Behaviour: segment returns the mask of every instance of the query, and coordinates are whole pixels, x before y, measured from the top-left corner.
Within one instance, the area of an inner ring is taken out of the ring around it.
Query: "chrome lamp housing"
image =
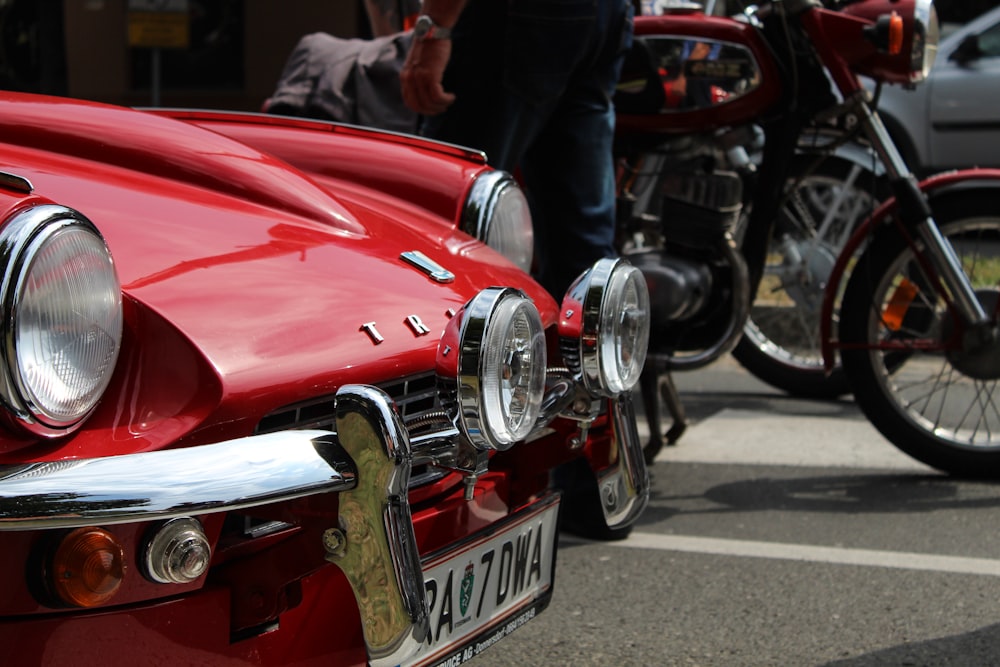
[[[650,327],[650,310],[648,289],[641,271],[623,259],[601,259],[570,286],[562,302],[559,330],[563,355],[571,371],[580,376],[587,390],[597,396],[614,397],[629,391],[637,384],[646,359]]]
[[[18,424],[36,436],[55,437],[74,431],[93,410],[110,382],[122,342],[123,320],[121,288],[110,252],[98,229],[80,213],[62,206],[43,204],[19,210],[0,228],[0,260],[5,268],[0,286],[3,343],[0,347],[0,399]]]
[[[533,262],[534,242],[532,221],[527,200],[521,188],[509,173],[499,170],[483,173],[474,182],[465,204],[461,221],[462,230],[499,252],[524,271],[529,272]]]
[[[916,0],[914,11],[914,32],[912,52],[912,59],[914,75],[913,81],[922,81],[926,79],[936,59],[940,37],[940,27],[937,12],[932,0]]]
[[[529,298],[518,290],[510,288],[488,288],[478,294],[454,317],[443,335],[438,352],[438,375],[446,384],[447,404],[451,405],[452,418],[471,444],[478,450],[506,450],[532,433],[540,414],[546,379],[546,344],[540,314]]]

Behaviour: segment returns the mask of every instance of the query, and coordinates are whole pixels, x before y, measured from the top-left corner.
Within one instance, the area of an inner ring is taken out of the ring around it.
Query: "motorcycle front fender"
[[[866,144],[855,141],[843,141],[844,133],[819,131],[810,133],[806,132],[799,137],[797,151],[801,154],[807,155],[817,152],[825,156],[833,156],[854,164],[871,173],[877,178],[883,178],[886,173],[884,165],[878,158],[873,148]],[[830,145],[837,145],[833,150],[829,150]]]
[[[872,215],[857,227],[841,251],[834,266],[825,289],[823,305],[820,315],[820,333],[824,366],[827,373],[832,371],[836,363],[836,351],[839,346],[833,322],[837,297],[841,292],[847,277],[847,269],[852,259],[859,255],[863,243],[873,234],[875,229],[897,210],[896,197],[890,197],[879,205]],[[935,196],[962,190],[996,190],[1000,198],[1000,169],[973,168],[940,173],[921,181],[917,187],[932,201]]]

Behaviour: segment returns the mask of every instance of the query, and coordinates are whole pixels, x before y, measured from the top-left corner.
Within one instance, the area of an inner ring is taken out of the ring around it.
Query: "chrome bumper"
[[[0,471],[0,531],[80,527],[156,520],[234,510],[321,493],[350,490],[356,483],[356,467],[340,446],[335,434],[325,431],[291,431],[227,441],[211,445],[100,458],[29,464]]]
[[[385,392],[370,386],[348,385],[337,393],[338,434],[327,431],[290,431],[238,439],[208,445],[101,458],[31,464],[0,469],[0,531],[65,528],[156,520],[235,510],[323,493],[339,492],[341,525],[327,531],[340,531],[345,539],[328,552],[328,559],[342,568],[353,588],[360,610],[371,664],[400,664],[426,637],[428,620],[422,573],[407,496],[412,457],[407,433]]]

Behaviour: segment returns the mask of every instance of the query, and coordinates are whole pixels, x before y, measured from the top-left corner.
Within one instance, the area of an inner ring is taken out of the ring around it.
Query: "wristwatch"
[[[420,41],[433,40],[443,40],[450,39],[451,35],[451,28],[447,28],[436,24],[430,16],[426,15],[419,15],[416,20],[414,26],[414,38]]]

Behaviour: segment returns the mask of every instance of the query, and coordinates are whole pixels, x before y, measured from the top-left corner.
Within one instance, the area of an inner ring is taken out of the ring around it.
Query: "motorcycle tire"
[[[819,319],[827,280],[841,248],[857,225],[867,218],[888,192],[886,183],[860,162],[836,155],[798,154],[795,159],[786,188],[786,199],[779,212],[768,250],[768,257],[742,337],[732,353],[737,361],[756,378],[791,395],[804,398],[831,399],[850,393],[849,383],[839,363],[828,375],[822,360]],[[823,223],[827,211],[841,211],[832,217],[824,230]]]
[[[984,349],[969,351],[961,343],[948,343],[956,330],[952,316],[918,264],[912,251],[892,227],[885,227],[864,252],[852,273],[841,305],[839,332],[843,368],[852,386],[856,402],[873,425],[897,448],[933,468],[963,477],[1000,479],[1000,340],[988,344]],[[931,200],[931,206],[940,231],[949,239],[986,312],[995,316],[1000,299],[1000,204],[995,190],[977,189],[948,194]]]

